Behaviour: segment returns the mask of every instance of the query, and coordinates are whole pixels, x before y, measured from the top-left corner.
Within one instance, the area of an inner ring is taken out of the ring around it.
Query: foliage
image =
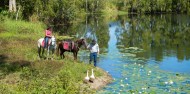
[[[188,0],[118,0],[68,0],[17,0],[17,7],[20,7],[19,15],[19,19],[23,19],[33,21],[38,21],[36,20],[42,21],[47,25],[49,25],[55,27],[55,31],[58,32],[63,33],[67,33],[70,26],[74,24],[72,23],[77,20],[80,20],[80,18],[85,16],[85,14],[93,14],[102,13],[107,15],[108,16],[111,14],[124,14],[120,12],[122,11],[126,13],[136,13],[140,14],[149,13],[153,14],[156,13],[172,13],[170,12],[179,13],[190,13],[190,1]],[[3,11],[7,10],[8,6],[8,0],[2,2],[2,7],[0,10]],[[10,13],[9,17],[14,18],[18,14],[16,13]]]

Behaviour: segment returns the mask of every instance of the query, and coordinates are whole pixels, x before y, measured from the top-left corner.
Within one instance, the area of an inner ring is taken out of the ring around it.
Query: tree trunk
[[[9,11],[12,12],[16,12],[16,0],[9,0]]]
[[[20,5],[16,14],[16,21],[18,18],[19,11],[20,9]]]

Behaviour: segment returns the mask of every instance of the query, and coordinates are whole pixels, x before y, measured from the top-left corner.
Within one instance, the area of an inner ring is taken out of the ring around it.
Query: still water
[[[100,54],[98,57],[98,62],[97,66],[103,69],[108,72],[114,79],[113,83],[110,84],[106,87],[97,93],[104,94],[110,93],[113,94],[131,94],[129,93],[138,94],[144,93],[157,94],[190,94],[190,30],[190,17],[186,15],[166,15],[152,16],[146,15],[140,16],[130,15],[128,16],[119,16],[113,20],[102,18],[97,19],[92,21],[86,21],[85,28],[83,28],[84,32],[80,32],[79,36],[85,37],[90,43],[90,40],[95,39],[97,40],[100,46]],[[89,52],[81,51],[80,54],[80,59],[88,63],[89,56]]]

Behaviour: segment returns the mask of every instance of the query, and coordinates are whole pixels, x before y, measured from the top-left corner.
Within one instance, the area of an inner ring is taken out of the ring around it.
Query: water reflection
[[[190,88],[188,88],[189,84],[187,83],[190,79],[189,77],[190,71],[190,36],[190,17],[186,15],[162,15],[156,16],[142,15],[140,16],[131,15],[127,16],[119,16],[115,21],[109,22],[105,21],[101,18],[94,20],[89,21],[84,31],[86,31],[85,33],[80,32],[81,36],[85,36],[89,41],[93,38],[97,39],[99,44],[102,51],[98,59],[98,66],[109,72],[115,80],[114,82],[100,92],[107,93],[113,92],[118,93],[125,93],[123,92],[136,93],[170,93],[174,94],[179,93],[185,93],[189,92]],[[87,52],[81,52],[81,60],[88,62]],[[98,26],[96,20],[99,20]],[[184,82],[186,86],[183,85]]]
[[[118,42],[117,45],[122,45],[126,48],[131,47],[137,47],[146,50],[144,53],[136,53],[137,57],[143,57],[147,59],[152,59],[160,63],[165,63],[164,61],[165,57],[175,57],[178,59],[173,63],[180,62],[185,62],[189,61],[190,51],[189,46],[190,48],[190,42],[188,41],[190,38],[190,34],[189,36],[190,30],[189,26],[190,24],[190,17],[185,15],[162,15],[158,16],[130,16],[130,19],[124,22],[121,21],[118,25],[119,28],[114,32],[118,33],[116,34]],[[190,73],[190,70],[185,72]],[[123,23],[123,26],[120,24]],[[180,69],[183,70],[183,68]],[[165,69],[167,68],[162,68]]]

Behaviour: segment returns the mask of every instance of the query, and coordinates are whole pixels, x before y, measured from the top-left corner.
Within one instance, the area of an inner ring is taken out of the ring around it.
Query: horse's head
[[[77,42],[79,47],[83,45],[84,45],[86,49],[87,47],[86,39],[82,38],[83,39],[77,40]]]
[[[56,40],[54,36],[52,36],[51,41],[51,45],[55,46],[56,44]]]

